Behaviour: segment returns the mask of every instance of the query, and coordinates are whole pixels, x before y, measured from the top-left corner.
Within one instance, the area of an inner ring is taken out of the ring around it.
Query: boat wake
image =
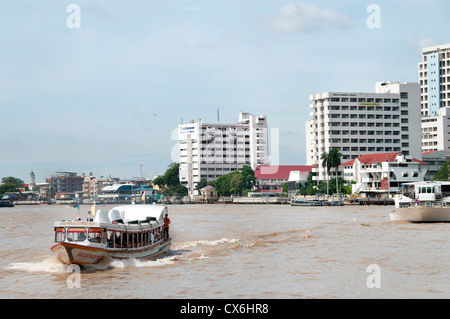
[[[182,250],[187,248],[203,246],[215,246],[223,244],[233,244],[239,242],[239,239],[235,239],[221,238],[223,239],[215,240],[209,240],[211,241],[206,240],[190,241],[179,243],[174,243],[172,247],[176,250]]]
[[[67,266],[62,263],[55,257],[46,257],[43,261],[37,262],[28,262],[12,263],[5,267],[6,269],[11,270],[16,270],[32,272],[60,273],[66,273]]]
[[[116,259],[104,258],[98,263],[89,265],[82,266],[81,270],[89,272],[111,269],[121,269],[131,267],[141,268],[148,267],[164,267],[172,265],[178,262],[182,262],[208,259],[215,255],[229,252],[240,248],[245,249],[271,246],[293,241],[299,238],[308,238],[311,236],[308,229],[303,231],[295,230],[291,230],[258,235],[250,237],[243,241],[237,238],[223,238],[215,240],[203,240],[180,242],[173,242],[170,250],[164,255],[154,259],[146,260],[142,260],[133,258],[120,260]],[[68,266],[60,262],[55,256],[50,256],[39,262],[31,262],[11,263],[5,269],[33,272],[40,272],[60,274],[68,272]]]

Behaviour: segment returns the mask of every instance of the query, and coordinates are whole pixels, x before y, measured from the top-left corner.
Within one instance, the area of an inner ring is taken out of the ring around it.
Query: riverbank
[[[215,201],[205,201],[198,197],[194,198],[190,198],[186,196],[182,198],[178,197],[170,197],[154,202],[158,204],[168,205],[173,204],[261,204],[284,205],[288,205],[292,202],[290,197],[277,197],[273,196],[261,197],[248,197],[238,196],[220,197]],[[390,198],[344,198],[340,200],[342,205],[359,205],[363,206],[368,205],[377,205],[381,206],[390,205],[394,205],[394,199]],[[45,200],[28,200],[26,201],[15,201],[13,205],[64,205],[76,207],[79,205],[93,205],[93,203],[79,203],[71,200],[65,201],[50,202]],[[99,205],[105,204],[109,205],[132,204],[128,201],[124,201],[120,202],[105,202],[95,203]],[[305,197],[305,199],[314,199],[315,197]],[[325,204],[329,202],[329,200],[323,200]],[[139,202],[135,204],[143,204]]]

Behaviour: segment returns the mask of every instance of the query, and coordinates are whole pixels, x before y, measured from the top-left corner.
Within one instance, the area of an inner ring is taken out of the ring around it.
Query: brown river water
[[[416,224],[389,220],[389,206],[295,207],[284,205],[185,205],[168,205],[171,227],[172,247],[168,254],[156,260],[148,261],[129,260],[125,261],[104,260],[100,264],[83,269],[74,276],[66,266],[58,262],[49,248],[54,242],[53,221],[64,219],[87,218],[90,206],[81,206],[79,210],[64,206],[16,206],[12,208],[0,208],[0,298],[48,298],[52,299],[75,298],[102,298],[219,299],[224,298],[249,299],[271,299],[348,298],[371,299],[412,298],[430,299],[450,298],[450,277],[448,267],[450,263],[449,233],[450,223]],[[113,206],[98,206],[97,209],[109,210]]]

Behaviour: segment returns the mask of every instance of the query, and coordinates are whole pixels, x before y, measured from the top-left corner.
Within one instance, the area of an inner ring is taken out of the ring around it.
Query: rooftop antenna
[[[220,122],[219,109],[218,107],[217,112],[217,121]]]
[[[140,159],[140,175],[141,179],[143,179],[143,175],[142,170],[143,166],[142,161],[142,156]]]

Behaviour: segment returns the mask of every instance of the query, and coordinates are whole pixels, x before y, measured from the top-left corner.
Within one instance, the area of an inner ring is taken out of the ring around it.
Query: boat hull
[[[157,257],[167,252],[171,245],[170,238],[169,240],[165,239],[153,245],[141,248],[127,249],[116,249],[100,248],[65,242],[61,242],[56,244],[51,247],[51,250],[56,253],[58,259],[65,264],[73,264],[84,265],[95,264],[99,262],[104,258],[107,257],[115,259],[128,259],[132,258],[141,259],[149,259]]]
[[[411,206],[413,207],[397,208],[391,217],[392,220],[403,220],[411,222],[450,222],[450,207],[431,207]]]

